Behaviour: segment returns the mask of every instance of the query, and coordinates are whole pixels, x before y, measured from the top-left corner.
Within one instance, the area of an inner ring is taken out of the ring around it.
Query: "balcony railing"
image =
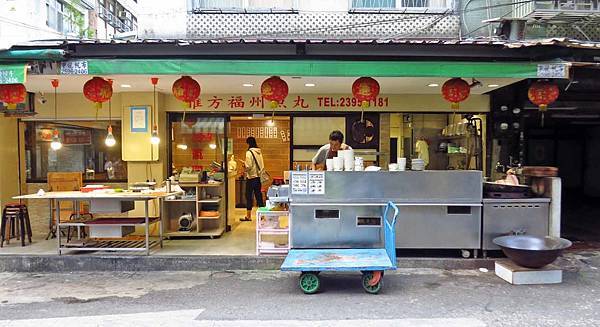
[[[121,19],[116,16],[105,7],[99,5],[98,12],[98,16],[116,29],[120,32],[128,32],[137,30],[137,24],[130,19],[129,18]]]
[[[448,10],[453,8],[453,0],[350,0],[349,7],[351,11],[393,11],[409,9],[434,10]]]
[[[600,0],[536,0],[529,2],[525,2],[522,0],[512,0],[512,8],[513,16],[518,18],[533,17],[545,19],[552,19],[559,16],[562,17],[567,17],[580,18],[591,15],[596,15],[600,14]]]

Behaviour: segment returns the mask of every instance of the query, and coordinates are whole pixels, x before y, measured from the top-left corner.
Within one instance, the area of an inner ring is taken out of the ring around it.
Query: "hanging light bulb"
[[[107,135],[105,139],[105,145],[109,147],[111,147],[115,145],[116,144],[116,140],[113,134],[112,127],[113,126],[109,125],[107,131]]]
[[[213,143],[211,143],[210,145],[209,143],[209,148],[212,149],[216,149],[217,147],[217,145]]]
[[[155,126],[152,131],[151,136],[150,142],[154,145],[158,145],[160,142],[160,138],[159,138],[157,126]]]
[[[188,148],[187,144],[183,143],[180,143],[179,145],[178,143],[176,147],[181,150],[187,150]]]
[[[52,138],[50,146],[52,150],[58,150],[62,148],[62,143],[60,138],[58,129],[54,129]],[[57,121],[57,88],[59,85],[59,80],[57,79],[51,79],[51,84],[54,90],[54,107],[55,121]]]
[[[54,150],[58,150],[62,148],[62,143],[60,138],[58,129],[56,129],[53,131],[53,135],[52,140],[50,144],[51,149]]]

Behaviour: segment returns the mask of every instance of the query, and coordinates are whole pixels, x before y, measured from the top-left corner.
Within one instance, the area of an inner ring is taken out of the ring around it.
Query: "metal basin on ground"
[[[562,251],[572,245],[570,241],[566,239],[554,237],[542,237],[527,235],[519,235],[515,236],[504,236],[495,238],[493,241],[496,245],[500,246],[505,255],[519,265],[528,268],[540,268],[555,261]]]

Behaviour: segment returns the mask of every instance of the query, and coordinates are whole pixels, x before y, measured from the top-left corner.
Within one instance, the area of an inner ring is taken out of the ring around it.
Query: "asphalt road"
[[[600,326],[600,252],[581,255],[574,255],[561,262],[565,270],[563,283],[553,285],[513,286],[496,277],[493,272],[466,270],[405,269],[386,274],[384,289],[380,295],[368,295],[360,288],[360,274],[322,273],[322,291],[315,295],[302,294],[297,285],[297,274],[268,271],[204,272],[140,272],[51,274],[32,274],[0,273],[0,326],[178,326],[403,326]]]

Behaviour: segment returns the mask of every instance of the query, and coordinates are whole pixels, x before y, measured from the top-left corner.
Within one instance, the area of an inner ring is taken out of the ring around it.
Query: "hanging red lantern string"
[[[540,111],[545,112],[550,104],[556,101],[558,97],[560,92],[558,86],[548,81],[537,81],[532,84],[529,88],[528,93],[528,97],[531,102],[539,107]]]
[[[374,79],[370,77],[361,77],[354,81],[352,88],[352,94],[357,100],[361,102],[361,107],[365,108],[369,107],[371,101],[375,101],[379,94],[380,90],[380,86],[378,82]]]
[[[27,93],[25,86],[22,84],[0,84],[0,102],[2,102],[6,105],[8,109],[16,109],[18,103],[24,103]]]
[[[195,80],[189,76],[183,76],[177,80],[173,83],[172,90],[173,95],[180,101],[184,102],[185,107],[191,108],[193,102],[200,96],[201,92],[201,88],[199,83]]]
[[[111,83],[104,79],[100,77],[94,77],[85,83],[83,89],[84,96],[89,100],[95,103],[95,106],[97,110],[102,107],[102,103],[108,101],[112,97],[113,91]]]
[[[442,87],[442,94],[445,100],[451,102],[451,109],[455,110],[459,109],[459,103],[465,100],[469,97],[470,93],[471,86],[464,80],[460,78],[452,78],[444,83]]]
[[[265,100],[270,101],[270,107],[273,109],[277,108],[281,104],[283,103],[288,94],[289,90],[287,83],[278,76],[272,76],[264,81],[261,85],[261,94]]]

